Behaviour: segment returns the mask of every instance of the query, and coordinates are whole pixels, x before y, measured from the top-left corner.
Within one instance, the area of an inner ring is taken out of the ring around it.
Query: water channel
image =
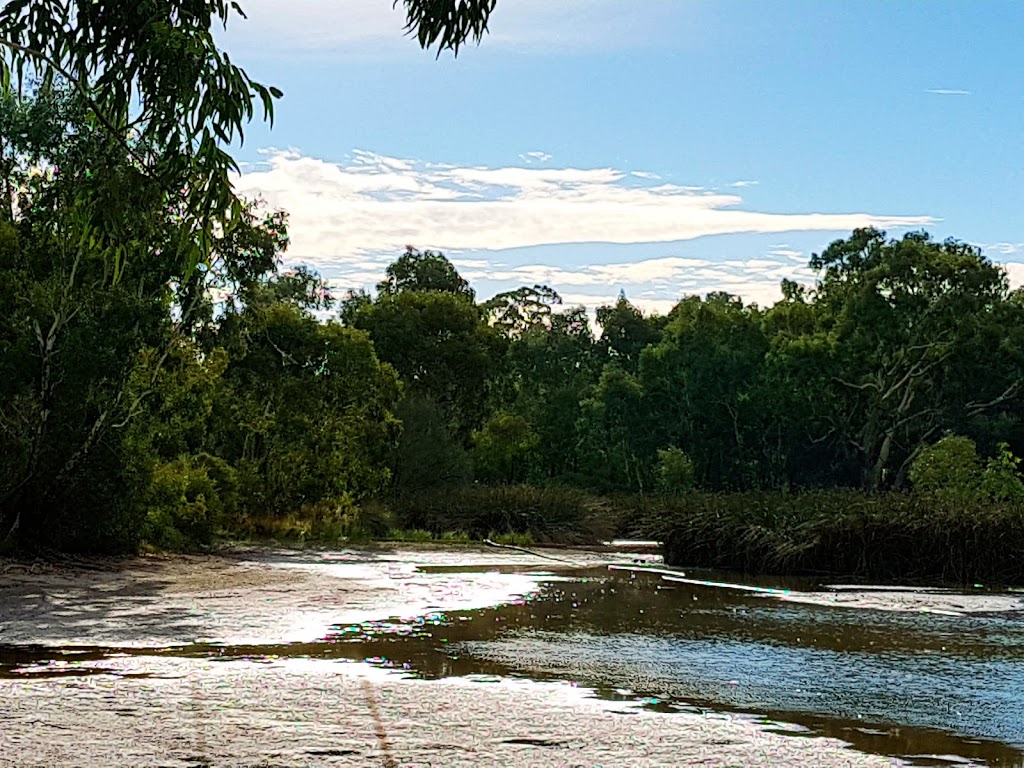
[[[122,617],[142,634],[108,637],[93,634],[97,625],[119,622],[116,614],[57,621],[0,592],[0,693],[21,682],[115,673],[111,660],[133,659],[136,675],[162,660],[191,659],[258,664],[293,660],[369,664],[393,677],[433,680],[459,677],[482,686],[508,680],[570,683],[593,697],[662,713],[730,715],[795,740],[828,737],[846,742],[854,752],[898,758],[903,764],[927,766],[970,765],[1024,767],[1024,594],[976,588],[965,592],[904,587],[868,588],[789,580],[739,579],[734,575],[688,571],[685,581],[630,565],[524,566],[514,561],[463,564],[459,557],[417,559],[402,554],[397,587],[414,604],[389,617],[379,615],[384,604],[338,611],[333,622],[329,595],[316,600],[320,631],[306,638],[223,632],[175,643],[174,633],[196,634],[195,627],[168,629],[167,598]],[[336,562],[319,554],[309,563],[286,558],[278,564],[324,579]],[[150,616],[161,605],[158,636],[150,638],[138,616]],[[416,589],[441,590],[443,599],[413,600]],[[240,605],[254,605],[253,594],[234,591]]]

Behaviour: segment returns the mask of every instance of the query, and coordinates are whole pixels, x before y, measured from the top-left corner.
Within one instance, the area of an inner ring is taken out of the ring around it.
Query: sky
[[[917,229],[974,243],[1007,269],[1013,284],[1024,282],[1024,72],[1019,42],[1024,23],[1024,3],[946,0],[829,2],[805,0],[499,0],[483,43],[437,57],[403,34],[404,15],[387,0],[241,0],[248,19],[233,19],[219,41],[252,76],[283,91],[273,128],[254,123],[236,154],[241,168],[237,189],[289,212],[292,242],[285,262],[315,267],[340,290],[373,286],[406,245],[445,251],[482,298],[523,285],[548,284],[570,305],[601,306],[621,292],[646,311],[665,313],[683,296],[724,289],[765,307],[779,298],[782,278],[814,283],[807,259],[856,227],[877,226],[895,236]]]

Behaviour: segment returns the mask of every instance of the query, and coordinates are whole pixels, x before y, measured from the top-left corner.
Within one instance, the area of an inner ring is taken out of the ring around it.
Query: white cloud
[[[861,212],[784,214],[742,210],[742,197],[662,183],[652,186],[622,183],[629,173],[611,168],[469,167],[420,163],[357,150],[347,162],[332,163],[291,151],[270,151],[264,165],[236,176],[235,185],[242,194],[259,197],[291,214],[292,258],[326,269],[337,268],[373,256],[398,253],[406,244],[449,251],[498,250],[542,245],[592,242],[647,243],[682,241],[715,234],[808,231],[847,231],[857,227],[899,228],[926,225],[933,220],[926,216],[880,215]]]
[[[269,51],[303,49],[307,51],[351,46],[361,44],[398,46],[403,39],[405,16],[388,1],[348,0],[246,0],[242,3],[247,19],[236,18],[230,23],[225,37],[230,44],[246,47],[258,47]]]
[[[806,257],[802,251],[792,249],[785,245],[780,246],[774,246],[768,251],[768,255],[782,257],[801,262],[806,261]]]
[[[484,292],[544,282],[564,294],[567,304],[584,303],[590,310],[614,300],[621,288],[646,311],[667,312],[682,296],[722,290],[741,295],[745,301],[768,305],[778,299],[781,278],[813,283],[803,252],[778,242],[748,259],[704,257],[701,245],[686,246],[686,256],[671,253],[680,246],[667,245],[711,235],[796,232],[846,232],[857,227],[919,227],[933,221],[927,216],[899,216],[864,213],[767,213],[744,209],[742,197],[672,184],[612,168],[458,166],[424,163],[356,150],[346,162],[332,163],[291,151],[267,151],[265,162],[251,167],[234,180],[238,191],[289,211],[292,242],[286,261],[317,267],[338,289],[375,286],[387,265],[408,245],[446,251],[464,276]],[[598,242],[628,245],[666,243],[663,255],[611,262],[571,264],[550,255],[524,264],[523,255],[497,255],[504,250]]]
[[[754,186],[758,185],[761,182],[754,180],[739,180],[728,185],[734,188],[742,188]]]
[[[534,150],[536,151],[530,151],[519,155],[520,159],[528,163],[540,163],[549,161],[553,158],[551,154],[544,152]]]
[[[969,96],[973,94],[970,90],[942,88],[930,88],[925,90],[926,93],[934,95],[949,96]]]
[[[1019,258],[1024,255],[1024,242],[998,242],[981,246],[984,255],[1005,269],[1009,283],[1012,288],[1018,288],[1024,286],[1024,262],[1018,261],[1005,261],[1006,257]]]
[[[1024,263],[1020,262],[1008,262],[1001,265],[1005,268],[1011,288],[1018,288],[1024,286]]]
[[[1024,253],[1024,243],[999,242],[981,246],[984,252],[991,255],[1005,256],[1014,255],[1018,253]]]

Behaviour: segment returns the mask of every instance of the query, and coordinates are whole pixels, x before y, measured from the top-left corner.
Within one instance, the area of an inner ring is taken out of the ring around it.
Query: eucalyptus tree
[[[935,242],[925,233],[911,233],[898,240],[887,239],[884,232],[866,228],[835,242],[811,260],[811,266],[821,273],[816,291],[822,330],[836,360],[835,384],[842,390],[843,414],[839,426],[859,457],[864,486],[872,490],[900,481],[917,452],[952,423],[977,420],[1014,405],[1020,398],[1024,384],[1024,361],[1021,342],[1022,316],[1019,303],[1012,301],[1005,272],[984,257],[979,248],[954,240]]]
[[[228,147],[243,140],[246,124],[258,115],[272,122],[279,89],[255,81],[217,45],[213,30],[245,15],[237,0],[88,0],[7,0],[0,12],[0,91],[20,90],[27,82],[40,82],[44,90],[60,79],[72,85],[88,107],[90,119],[103,128],[110,141],[120,144],[136,168],[157,181],[178,213],[175,246],[193,266],[205,262],[213,250],[218,230],[238,223],[245,207],[232,188],[230,173],[238,169]],[[466,41],[483,37],[497,0],[395,0],[406,11],[407,27],[423,47],[457,52]],[[110,238],[113,258],[118,257],[116,240]]]
[[[648,428],[659,443],[658,448],[680,447],[694,460],[697,483],[712,488],[749,486],[757,481],[757,467],[752,460],[751,429],[763,404],[752,402],[751,394],[761,374],[768,345],[761,327],[759,309],[744,305],[739,297],[724,293],[711,293],[704,299],[695,296],[682,299],[670,313],[659,343],[645,348],[640,358],[639,377],[651,417]]]
[[[617,360],[622,367],[631,372],[635,373],[639,364],[642,351],[649,345],[656,343],[665,324],[666,318],[654,315],[645,317],[639,308],[628,301],[624,293],[620,294],[614,305],[606,305],[597,309],[596,318],[597,323],[602,329],[600,344],[610,359]]]
[[[603,361],[584,306],[549,314],[545,322],[532,323],[511,339],[505,362],[503,387],[498,388],[496,409],[512,412],[524,418],[540,438],[530,453],[535,463],[534,474],[545,479],[580,474],[581,439],[578,430],[582,413],[581,402],[589,398],[598,381]]]
[[[387,267],[385,279],[378,284],[377,289],[381,295],[392,295],[403,292],[415,291],[420,292],[443,292],[466,297],[471,303],[475,298],[475,293],[448,258],[442,253],[429,250],[420,251],[411,246],[407,246],[405,253]]]
[[[173,362],[188,336],[209,335],[212,317],[210,291],[245,286],[248,274],[264,274],[288,240],[283,215],[260,216],[233,191],[231,173],[238,170],[231,154],[252,119],[273,120],[278,90],[253,79],[215,44],[214,27],[245,16],[240,4],[231,0],[9,0],[0,7],[0,173],[0,255],[4,266],[0,300],[0,366],[4,374],[0,433],[3,473],[0,483],[0,543],[18,529],[51,544],[63,545],[91,526],[74,509],[114,510],[131,480],[124,441],[132,421],[145,412],[166,364]],[[410,31],[423,47],[454,51],[483,35],[495,0],[402,0]],[[131,541],[132,520],[114,523],[118,542]],[[85,482],[88,468],[103,465],[102,482]],[[106,535],[93,525],[94,538]]]

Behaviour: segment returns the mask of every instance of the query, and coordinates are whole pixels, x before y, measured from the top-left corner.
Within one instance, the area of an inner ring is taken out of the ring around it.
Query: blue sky
[[[764,304],[775,300],[782,276],[810,282],[806,258],[855,226],[876,223],[894,234],[923,227],[939,237],[953,236],[979,244],[1019,282],[1024,278],[1024,63],[1019,47],[1024,4],[1013,2],[781,2],[669,0],[500,0],[483,44],[436,60],[402,35],[402,15],[386,0],[244,0],[249,20],[236,20],[222,39],[234,58],[258,78],[284,90],[273,130],[254,125],[237,156],[244,164],[238,188],[291,212],[293,241],[288,260],[315,265],[340,287],[370,286],[405,244],[444,249],[483,296],[525,283],[548,282],[571,302],[595,307],[623,290],[645,309],[664,312],[682,295],[723,288]]]

